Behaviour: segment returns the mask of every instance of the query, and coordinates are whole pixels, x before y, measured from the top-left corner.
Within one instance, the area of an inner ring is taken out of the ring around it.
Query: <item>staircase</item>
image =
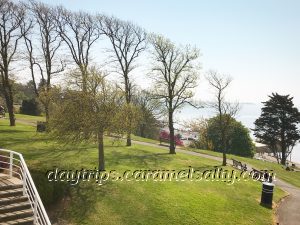
[[[52,225],[45,210],[36,188],[30,174],[22,155],[16,152],[8,150],[0,149],[0,225]]]
[[[0,174],[0,225],[6,225],[19,224],[25,225],[34,224],[33,213],[28,197],[23,195],[23,187],[22,183],[19,179],[15,178],[11,178],[4,174]]]

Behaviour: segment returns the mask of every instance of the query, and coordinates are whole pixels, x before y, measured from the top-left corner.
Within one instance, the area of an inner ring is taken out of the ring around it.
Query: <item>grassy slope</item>
[[[276,163],[269,162],[265,161],[243,157],[235,156],[237,155],[232,155],[228,154],[228,159],[234,158],[235,159],[240,161],[249,163],[257,169],[266,169],[275,171],[278,177],[285,181],[290,183],[298,187],[300,187],[300,172],[286,171],[284,167]],[[187,150],[198,152],[206,154],[215,156],[222,157],[221,153],[208,150],[204,150],[188,148],[184,148]],[[133,136],[132,140],[135,140],[150,143],[157,144],[160,142],[159,141],[146,138],[139,137],[137,136]]]
[[[75,224],[169,224],[272,224],[272,210],[259,206],[259,201],[261,189],[261,184],[256,182],[242,182],[231,185],[219,182],[135,182],[110,182],[102,186],[91,183],[83,183],[69,189],[70,205],[55,217],[61,217]],[[7,121],[0,120],[0,146],[22,152],[29,165],[31,171],[38,186],[44,201],[49,201],[49,195],[57,197],[57,193],[63,193],[67,189],[58,187],[58,184],[50,184],[45,181],[45,171],[56,166],[65,169],[75,169],[86,168],[93,169],[97,163],[97,150],[93,144],[89,145],[64,146],[60,145],[43,134],[37,134],[34,127],[19,124],[15,127],[9,127]],[[113,169],[119,171],[141,169],[184,169],[190,166],[205,169],[218,165],[218,162],[182,154],[170,155],[161,149],[137,145],[132,147],[112,146],[110,142],[106,140],[106,164],[108,170]],[[284,194],[281,190],[276,189],[274,200],[278,201]]]
[[[240,161],[244,163],[248,163],[257,169],[265,169],[272,170],[276,173],[277,177],[298,187],[300,187],[300,172],[287,171],[283,166],[276,163],[269,162],[260,160],[237,156],[228,154],[226,158],[231,159],[233,158]],[[206,154],[215,156],[222,157],[222,153],[212,151],[208,150],[204,150],[187,148],[187,150],[189,150]]]
[[[138,136],[132,134],[131,136],[132,140],[143,142],[155,144],[159,144],[160,143],[159,140],[149,139],[150,138],[145,138]]]

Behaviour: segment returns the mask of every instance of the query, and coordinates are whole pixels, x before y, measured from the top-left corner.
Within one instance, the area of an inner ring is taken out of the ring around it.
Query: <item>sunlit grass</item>
[[[152,181],[110,182],[100,186],[93,182],[82,182],[73,188],[67,184],[49,183],[46,178],[46,171],[57,167],[61,169],[74,170],[83,168],[94,169],[97,165],[97,150],[95,142],[88,145],[63,145],[51,139],[45,133],[36,133],[35,127],[19,124],[15,127],[8,127],[8,120],[0,120],[0,146],[23,153],[35,180],[44,202],[51,205],[67,196],[70,200],[65,208],[59,208],[60,213],[55,215],[54,219],[63,219],[72,224],[141,224],[145,225],[162,224],[229,224],[272,224],[273,211],[259,205],[261,190],[261,183],[250,181],[237,183],[230,185],[223,182],[208,182],[204,181],[198,182],[187,181],[157,182]],[[182,154],[170,155],[163,149],[135,144],[131,147],[125,147],[123,143],[113,146],[110,140],[106,138],[105,145],[106,169],[120,171],[142,169],[173,169],[177,170],[186,169],[190,166],[203,170],[210,169],[216,166],[220,166],[219,162],[199,157]],[[278,201],[284,194],[278,187],[275,191],[274,201]]]
[[[281,165],[276,163],[264,161],[261,160],[244,157],[237,156],[235,155],[227,154],[227,159],[228,157],[230,164],[231,162],[230,158],[231,159],[235,159],[242,162],[243,163],[248,163],[257,169],[264,170],[262,169],[272,170],[275,172],[277,177],[281,179],[298,187],[300,187],[300,172],[291,171],[287,171],[284,166]],[[186,149],[197,152],[214,156],[222,157],[222,153],[212,151],[208,150],[204,150],[188,148]]]

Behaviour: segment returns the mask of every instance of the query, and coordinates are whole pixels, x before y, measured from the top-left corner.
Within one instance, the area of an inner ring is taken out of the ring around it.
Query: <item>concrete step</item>
[[[22,196],[18,197],[12,197],[0,198],[0,207],[1,207],[11,204],[18,203],[27,202],[28,200],[27,196]]]
[[[26,210],[21,210],[14,212],[10,212],[2,214],[0,214],[0,222],[4,222],[13,221],[20,219],[29,218],[27,217],[32,217],[33,215],[32,209],[24,209]]]
[[[26,218],[18,219],[13,221],[9,221],[1,223],[0,224],[1,225],[34,225],[34,221],[32,217],[28,217]]]
[[[8,184],[10,185],[6,185],[0,186],[0,191],[11,190],[16,189],[23,188],[23,185],[21,184]]]
[[[15,212],[21,210],[30,209],[31,207],[30,203],[28,202],[22,202],[18,203],[15,203],[0,207],[0,215],[6,213],[11,212]]]
[[[23,194],[23,189],[21,188],[16,189],[10,190],[0,191],[0,199],[2,198],[11,197],[15,197],[22,196]]]

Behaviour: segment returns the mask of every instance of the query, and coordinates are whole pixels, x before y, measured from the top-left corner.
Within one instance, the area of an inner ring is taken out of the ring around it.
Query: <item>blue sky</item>
[[[202,76],[197,91],[197,97],[207,100],[209,90],[203,76],[207,70],[212,69],[232,76],[234,80],[228,94],[229,98],[243,102],[263,102],[271,92],[278,92],[282,94],[292,94],[295,98],[295,103],[300,107],[300,12],[300,1],[253,0],[249,1],[237,0],[218,1],[210,0],[203,1],[197,0],[190,1],[168,0],[161,1],[155,0],[104,0],[50,0],[42,1],[54,5],[61,4],[72,10],[84,10],[92,12],[100,12],[137,23],[148,31],[160,33],[166,36],[176,43],[196,45],[201,51]]]

